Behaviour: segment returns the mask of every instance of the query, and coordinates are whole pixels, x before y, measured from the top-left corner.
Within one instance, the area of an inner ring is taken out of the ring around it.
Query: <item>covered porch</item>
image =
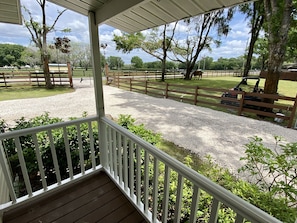
[[[281,222],[240,198],[169,156],[160,150],[105,117],[100,118],[96,116],[76,120],[5,133],[0,135],[1,145],[0,163],[2,169],[1,196],[7,195],[8,200],[0,205],[1,216],[4,222],[13,222],[14,218],[18,219],[23,212],[24,216],[38,214],[33,220],[27,222],[38,222],[39,218],[54,218],[55,220],[42,222],[59,222],[58,218],[69,217],[80,222],[98,222],[106,216],[112,216],[112,220],[107,222],[120,222],[131,217],[137,219],[129,222],[159,222],[179,222],[186,219],[190,222],[199,222],[199,204],[202,193],[207,193],[212,199],[209,215],[209,222],[217,222],[219,212],[224,208],[228,207],[234,214],[234,222],[243,222],[247,220],[251,222]],[[4,142],[10,138],[15,145],[21,172],[19,176],[19,181],[23,182],[23,194],[20,196],[15,189],[15,179],[8,165]],[[38,186],[30,174],[25,160],[23,151],[26,146],[22,143],[23,137],[32,137],[32,142],[35,149],[35,157],[39,175]],[[113,208],[109,208],[102,212],[96,209],[92,217],[88,215],[90,211],[89,202],[92,208],[108,205],[113,196],[119,196],[123,205],[116,201],[121,208],[117,209],[118,213],[134,214],[123,216],[120,220],[115,217],[123,215],[113,213],[115,206],[111,204]],[[63,134],[66,160],[58,160],[55,144],[56,138],[52,133],[59,130]],[[41,155],[37,138],[40,133],[45,133],[44,140],[50,145],[51,159],[44,159]],[[78,147],[70,146],[69,135],[72,128],[76,129]],[[72,200],[84,191],[86,193],[84,202],[79,200],[71,202],[67,197]],[[190,194],[190,201],[183,191],[185,184],[190,185],[191,189]],[[49,160],[54,171],[49,172],[43,168]],[[103,201],[99,199],[102,193],[109,193],[108,199]],[[113,188],[111,192],[104,192],[104,184],[108,189]],[[184,208],[190,208],[191,213],[183,213]],[[87,131],[87,139],[82,137],[82,132]],[[107,187],[105,181],[108,177],[111,181]],[[92,185],[97,187],[97,191],[93,191]],[[67,205],[71,209],[76,209],[68,212]],[[78,155],[73,156],[73,149]],[[53,212],[53,206],[58,206]],[[87,184],[86,187],[78,186]],[[140,213],[143,218],[138,218]],[[73,218],[78,214],[79,218]],[[87,221],[87,215],[91,220]],[[76,194],[77,187],[80,188]],[[40,205],[40,208],[33,208]],[[44,206],[45,202],[48,206]]]
[[[146,222],[145,219],[129,201],[110,178],[102,171],[99,172],[95,171],[83,179],[63,187],[58,191],[53,191],[48,193],[44,196],[26,205],[21,205],[6,212],[3,217],[3,222],[11,223],[28,222],[103,222],[132,222],[139,223]]]
[[[212,199],[208,222],[216,222],[221,209],[227,207],[234,213],[234,222],[281,222],[268,214],[238,197],[164,153],[155,147],[116,124],[105,116],[100,59],[98,25],[104,23],[130,33],[168,23],[177,20],[244,2],[244,0],[205,1],[191,0],[182,1],[172,0],[136,0],[124,1],[120,0],[84,1],[59,1],[51,0],[51,2],[82,14],[88,16],[93,63],[93,73],[97,115],[76,120],[0,134],[0,189],[1,193],[0,222],[19,222],[24,220],[26,216],[33,216],[25,222],[60,222],[75,222],[165,222],[169,221],[178,222],[184,221],[193,222],[199,221],[199,203],[201,193],[207,193]],[[15,147],[20,169],[19,181],[23,183],[23,190],[20,196],[17,192],[14,183],[17,177],[10,169],[5,144],[8,139]],[[34,183],[24,156],[24,151],[27,146],[22,143],[23,137],[30,137],[35,152],[34,157],[39,178],[38,187]],[[58,129],[64,137],[65,161],[61,162],[56,147],[53,131]],[[43,133],[47,136],[43,139],[50,145],[50,153],[51,159],[45,160],[41,155],[38,139],[39,133]],[[19,0],[10,1],[2,0],[0,3],[6,6],[7,12],[11,11],[11,4],[15,3],[15,16],[19,18],[19,8],[20,4]],[[69,143],[69,128],[76,128],[77,145],[74,149]],[[183,190],[185,184],[191,185],[191,200],[184,199]],[[52,168],[50,177],[44,167],[46,161],[50,161]],[[73,198],[84,192],[85,203]],[[82,136],[82,129],[88,132],[85,146]],[[176,179],[172,190],[170,179],[173,175]],[[183,207],[190,207],[190,213],[183,213]],[[71,150],[76,151],[76,157],[72,156]],[[104,191],[104,185],[112,191]],[[40,206],[44,207],[42,215],[41,209],[35,208]],[[108,194],[108,199],[99,199]],[[113,196],[115,203],[109,203]],[[95,194],[91,193],[93,184]],[[20,23],[18,18],[14,23]],[[3,22],[12,22],[4,19]],[[68,204],[70,209],[65,210]],[[95,209],[90,212],[90,207]],[[97,209],[94,207],[106,207]]]

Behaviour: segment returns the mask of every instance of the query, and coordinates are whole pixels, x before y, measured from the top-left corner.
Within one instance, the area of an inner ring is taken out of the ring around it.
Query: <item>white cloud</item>
[[[115,30],[114,29],[112,33],[113,35],[122,36],[123,35],[122,31],[118,30],[120,29],[116,29]]]
[[[65,24],[66,25],[74,32],[79,32],[83,30],[88,30],[88,24],[87,26],[86,21],[76,20],[74,20]]]
[[[222,44],[220,48],[213,47],[212,52],[205,51],[200,55],[210,56],[216,59],[220,57],[224,57],[228,58],[242,56],[246,47],[246,42],[249,37],[249,29],[245,20],[239,13],[231,23],[232,29],[227,38],[222,38]],[[73,42],[78,42],[89,43],[89,32],[88,19],[87,17],[71,11],[67,10],[60,18],[56,25],[56,31],[49,34],[48,39],[51,43],[54,37],[61,36],[66,36]],[[123,54],[115,49],[115,44],[112,40],[114,35],[122,35],[123,33],[119,30],[103,24],[99,26],[100,43],[106,43],[107,47],[105,50],[106,56],[119,56],[128,64],[129,64],[133,56],[140,56],[144,62],[156,61],[157,59],[139,50],[134,50],[128,54]],[[7,24],[0,24],[0,43],[14,43],[28,46],[30,43],[30,35],[27,29],[23,26]],[[49,2],[46,8],[47,18],[48,25],[52,23],[58,14],[57,10],[61,11],[63,8],[57,6]],[[21,4],[26,6],[34,16],[37,18],[41,16],[39,5],[33,0],[21,0]],[[178,38],[183,39],[189,27],[181,22],[177,26],[176,31],[178,34]],[[69,28],[71,29],[71,33],[61,33],[61,29]],[[146,35],[149,31],[147,30],[142,32]],[[173,23],[169,25],[173,27]]]
[[[223,43],[220,47],[216,48],[213,48],[212,52],[205,53],[206,56],[209,56],[214,58],[214,60],[216,60],[221,57],[226,58],[235,58],[244,55],[246,47],[246,41],[242,40],[227,40],[223,42]]]

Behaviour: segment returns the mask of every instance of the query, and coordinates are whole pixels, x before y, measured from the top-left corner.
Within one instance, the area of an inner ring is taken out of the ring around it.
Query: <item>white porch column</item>
[[[96,108],[97,114],[100,118],[104,116],[105,116],[104,106],[103,91],[102,75],[101,66],[100,54],[99,35],[99,31],[98,27],[95,23],[95,15],[93,12],[89,12],[88,18],[89,20],[89,28],[90,42],[90,46],[92,57],[93,76],[94,80],[94,87],[96,104]]]
[[[7,161],[2,143],[1,139],[0,142],[0,205],[10,201],[9,192],[9,185],[11,189],[12,188],[13,188],[11,179],[10,175]],[[13,191],[10,192],[14,193]],[[1,216],[0,218],[1,219]],[[0,221],[1,223],[1,220]]]
[[[107,150],[106,125],[100,119],[105,116],[104,104],[103,91],[102,72],[101,67],[100,52],[99,35],[99,31],[98,26],[95,21],[95,12],[89,12],[88,17],[89,24],[90,46],[92,57],[93,76],[94,82],[94,87],[96,110],[97,114],[99,117],[99,137],[100,153],[101,164],[106,168],[108,167]]]

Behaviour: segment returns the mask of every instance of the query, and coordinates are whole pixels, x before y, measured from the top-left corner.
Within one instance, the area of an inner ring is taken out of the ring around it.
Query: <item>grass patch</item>
[[[241,77],[206,77],[201,80],[194,80],[174,79],[166,80],[167,83],[180,84],[194,86],[207,87],[212,88],[216,88],[229,89],[234,87],[238,84],[239,84],[242,79]],[[285,96],[292,97],[296,97],[297,91],[297,81],[280,80],[279,82],[278,89],[278,93]],[[248,85],[246,86],[242,85],[243,90],[247,91],[248,92],[252,91],[254,86],[256,82],[256,80],[248,80]],[[261,78],[259,85],[260,88],[264,89],[265,79]]]
[[[77,68],[73,70],[72,74],[74,78],[89,77],[93,77],[92,69],[89,69],[87,70],[83,68]]]
[[[172,142],[162,139],[161,142],[158,143],[157,147],[161,150],[177,160],[183,163],[185,158],[185,157],[189,157],[192,159],[193,163],[192,162],[192,167],[194,170],[198,170],[201,166],[203,162],[198,155],[194,153],[189,150],[182,147],[178,146]]]
[[[74,92],[74,89],[72,88],[56,86],[55,88],[51,89],[47,89],[43,87],[42,87],[41,87],[21,86],[23,87],[2,88],[0,88],[0,101],[9,100],[19,99],[32,98],[38,98],[52,96],[60,94],[69,93]]]

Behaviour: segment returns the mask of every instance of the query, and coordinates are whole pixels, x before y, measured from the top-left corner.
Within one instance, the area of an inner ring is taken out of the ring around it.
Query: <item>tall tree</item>
[[[264,0],[265,17],[267,24],[268,44],[269,52],[267,68],[268,71],[264,87],[264,93],[273,94],[277,93],[278,88],[278,84],[280,76],[281,67],[285,58],[286,46],[288,38],[288,34],[293,14],[293,4],[292,0]]]
[[[111,69],[115,69],[113,68],[119,69],[124,66],[124,61],[120,58],[122,57],[111,56],[107,58],[107,60],[108,64]]]
[[[40,51],[39,53],[38,49],[31,47],[27,47],[22,53],[20,59],[24,65],[30,65],[32,67],[40,63]]]
[[[52,25],[48,26],[46,20],[46,9],[45,11],[47,1],[45,0],[36,0],[41,10],[42,16],[41,22],[34,19],[32,14],[28,9],[24,7],[25,13],[26,11],[30,19],[26,20],[24,17],[24,21],[25,26],[28,30],[30,32],[32,41],[35,43],[36,47],[38,47],[41,53],[41,64],[43,65],[43,69],[45,78],[46,88],[50,89],[54,87],[53,86],[51,82],[48,63],[49,63],[49,56],[47,42],[47,34],[52,31],[53,31],[56,24],[59,19],[66,10],[58,11],[58,14]]]
[[[25,50],[25,47],[21,46],[22,45],[10,44],[0,44],[0,66],[4,66],[6,65],[11,66],[18,65],[22,65],[21,57],[22,52]]]
[[[258,1],[247,4],[239,5],[239,9],[242,13],[246,14],[246,18],[249,19],[250,35],[250,40],[246,57],[246,60],[244,66],[243,75],[244,77],[248,76],[249,71],[251,68],[251,63],[253,55],[254,49],[255,44],[259,36],[260,31],[262,28],[264,21],[264,9],[263,0]]]
[[[204,49],[211,49],[210,46],[213,43],[219,45],[220,43],[219,39],[214,39],[210,34],[213,29],[215,29],[217,34],[218,38],[223,35],[227,35],[230,29],[229,26],[229,22],[233,15],[233,11],[229,10],[226,14],[225,10],[217,10],[212,12],[208,13],[185,20],[184,22],[188,27],[186,40],[183,39],[175,41],[175,46],[171,48],[176,58],[175,60],[181,63],[185,63],[186,70],[185,79],[191,79],[191,72],[193,69],[201,51]]]
[[[264,70],[267,68],[268,56],[268,43],[267,38],[258,38],[255,44],[254,49],[255,54],[259,55],[258,60],[260,61],[261,67],[261,68],[259,69]]]
[[[123,53],[127,53],[135,49],[140,49],[161,61],[162,65],[162,81],[166,80],[165,79],[167,54],[171,47],[173,38],[174,38],[175,32],[178,22],[174,22],[176,23],[168,24],[164,25],[157,28],[151,29],[149,33],[145,35],[141,33],[129,34],[125,34],[121,36],[114,35],[114,40],[116,44],[116,49],[125,52]]]
[[[141,58],[137,56],[133,56],[135,57],[132,57],[131,62],[135,68],[142,68],[143,66],[143,62]]]

